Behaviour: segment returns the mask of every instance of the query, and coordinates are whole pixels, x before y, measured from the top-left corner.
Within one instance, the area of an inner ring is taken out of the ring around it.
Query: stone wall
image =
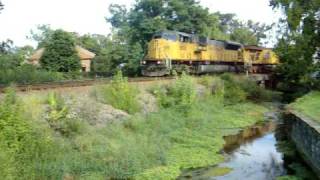
[[[291,111],[290,117],[289,120],[290,129],[289,134],[292,140],[295,144],[298,150],[301,154],[302,156],[309,165],[313,168],[314,172],[316,172],[319,178],[320,178],[320,123],[314,121],[296,112]]]

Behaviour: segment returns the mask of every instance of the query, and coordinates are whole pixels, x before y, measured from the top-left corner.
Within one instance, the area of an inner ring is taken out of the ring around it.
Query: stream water
[[[248,142],[244,142],[240,147],[233,151],[228,151],[228,157],[226,162],[219,165],[219,167],[227,167],[233,169],[230,173],[223,176],[212,178],[218,180],[244,180],[242,179],[251,180],[268,180],[274,179],[278,176],[286,174],[282,157],[282,153],[276,149],[276,140],[274,132],[268,132],[268,131],[260,137]]]
[[[288,165],[284,160],[284,154],[277,149],[277,139],[285,136],[284,127],[286,126],[279,125],[280,121],[275,113],[273,113],[269,116],[269,120],[261,124],[258,124],[248,128],[241,130],[237,134],[225,136],[224,139],[226,143],[223,150],[223,153],[226,158],[225,162],[215,166],[185,170],[178,179],[215,180],[273,180],[279,176],[286,175],[288,171],[287,169]],[[221,169],[226,170],[227,168],[227,173],[220,173]],[[297,161],[300,158],[296,157]]]

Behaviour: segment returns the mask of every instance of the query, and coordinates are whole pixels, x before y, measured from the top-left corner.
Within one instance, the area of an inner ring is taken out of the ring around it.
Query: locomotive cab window
[[[176,36],[177,38],[176,34],[172,33],[163,33],[163,38],[167,40],[176,41],[177,40]]]
[[[242,46],[242,45],[238,43],[232,42],[227,41],[225,44],[225,49],[230,50],[237,50],[243,47]]]
[[[152,38],[155,39],[161,39],[163,37],[160,35],[156,35]]]
[[[172,41],[177,41],[177,37],[175,33],[165,32],[160,32],[162,33],[158,33],[153,36],[153,39],[164,39]]]
[[[191,38],[187,36],[179,35],[179,41],[182,42],[191,42]]]

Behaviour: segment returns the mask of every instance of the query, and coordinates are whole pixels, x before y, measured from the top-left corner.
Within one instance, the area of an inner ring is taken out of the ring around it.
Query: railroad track
[[[104,84],[112,82],[112,78],[100,78],[98,79],[77,80],[69,81],[52,82],[42,83],[23,84],[19,84],[14,86],[17,91],[22,91],[41,90],[53,89],[62,88],[73,87],[92,86],[98,84]],[[174,77],[138,77],[134,78],[128,78],[128,82],[146,82],[162,80],[167,80],[174,79]],[[6,85],[0,85],[0,93],[3,93],[8,86]]]

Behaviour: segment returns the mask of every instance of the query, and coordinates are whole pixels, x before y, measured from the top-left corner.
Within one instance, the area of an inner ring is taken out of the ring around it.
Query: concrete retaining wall
[[[313,169],[316,174],[317,172],[317,174],[320,179],[320,123],[314,121],[309,118],[302,115],[297,112],[291,111],[290,114],[290,118],[289,123],[290,127],[290,131],[289,133],[292,140],[295,144],[298,150],[301,154],[302,156],[305,160]]]

